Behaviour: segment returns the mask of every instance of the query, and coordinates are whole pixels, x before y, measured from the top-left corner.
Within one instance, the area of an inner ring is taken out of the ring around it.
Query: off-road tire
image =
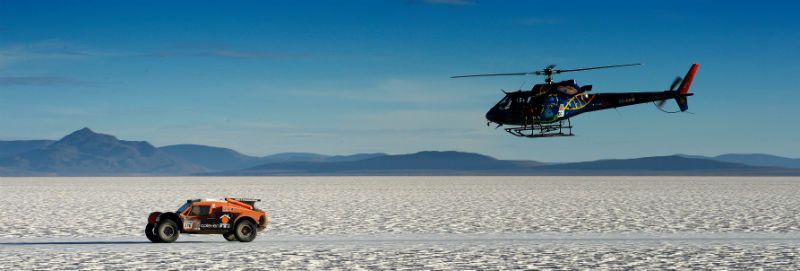
[[[249,242],[255,239],[257,234],[257,230],[255,224],[248,220],[243,220],[238,222],[234,228],[234,234],[237,240],[241,242]]]
[[[180,234],[180,230],[177,224],[172,220],[168,219],[160,222],[156,228],[156,234],[161,241],[165,243],[171,243],[177,240]]]
[[[154,243],[159,243],[163,241],[156,235],[155,230],[156,226],[153,224],[147,224],[145,228],[145,234],[148,240],[149,240]]]
[[[228,241],[237,241],[236,237],[234,233],[226,233],[222,235],[224,236],[223,237]]]

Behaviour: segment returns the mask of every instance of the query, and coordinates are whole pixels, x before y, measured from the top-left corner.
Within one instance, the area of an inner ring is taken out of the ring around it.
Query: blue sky
[[[498,158],[567,161],[688,153],[707,155],[735,152],[758,152],[800,157],[800,132],[796,119],[800,94],[800,23],[795,19],[798,2],[674,1],[423,1],[248,1],[224,4],[199,1],[0,1],[0,140],[57,138],[85,126],[129,140],[146,140],[158,146],[184,142],[230,147],[247,154],[261,155],[288,151],[345,154],[361,152],[407,153],[423,150],[455,150],[484,153]],[[691,114],[663,114],[650,104],[584,114],[573,119],[575,137],[536,140],[517,138],[485,125],[484,112],[503,96],[499,89],[529,88],[542,79],[531,77],[449,79],[452,75],[476,73],[533,71],[552,63],[569,68],[638,62],[645,66],[566,74],[557,77],[594,85],[595,92],[664,90],[693,63],[701,63],[689,101]]]

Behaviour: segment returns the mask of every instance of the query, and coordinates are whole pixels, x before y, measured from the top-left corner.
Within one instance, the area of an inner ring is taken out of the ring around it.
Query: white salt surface
[[[190,269],[519,269],[738,269],[743,268],[800,269],[800,178],[662,177],[259,177],[251,178],[199,177],[143,178],[0,178],[0,270],[39,269]],[[216,198],[227,196],[262,198],[258,206],[270,213],[271,225],[252,243],[225,242],[220,235],[184,235],[174,244],[149,244],[142,233],[149,211],[175,209],[187,198]]]

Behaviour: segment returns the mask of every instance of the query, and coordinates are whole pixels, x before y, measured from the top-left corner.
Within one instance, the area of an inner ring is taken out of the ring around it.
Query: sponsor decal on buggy
[[[216,223],[204,223],[199,225],[200,227],[200,229],[228,229],[230,228],[230,224]]]
[[[231,218],[230,214],[223,214],[217,219],[210,219],[204,220],[199,224],[199,228],[202,229],[230,229],[231,227],[231,223],[230,225]]]
[[[202,223],[204,224],[200,224],[200,228],[203,229],[216,229],[220,228],[220,224]]]

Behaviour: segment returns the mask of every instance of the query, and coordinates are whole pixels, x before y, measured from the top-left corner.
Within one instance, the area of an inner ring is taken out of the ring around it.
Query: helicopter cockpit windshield
[[[496,107],[501,110],[506,110],[510,109],[512,104],[512,99],[508,96],[510,95],[507,95],[497,103]]]

